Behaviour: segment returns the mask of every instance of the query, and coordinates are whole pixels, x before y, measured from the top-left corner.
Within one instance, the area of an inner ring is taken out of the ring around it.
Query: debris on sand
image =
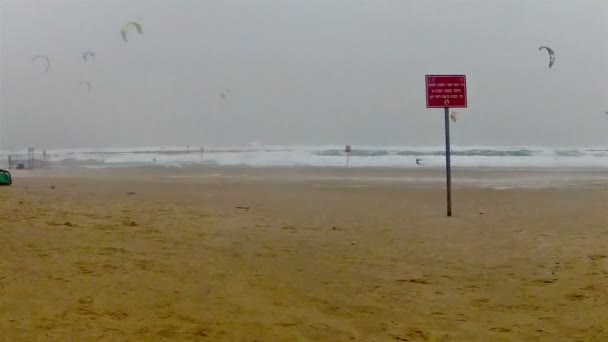
[[[241,206],[237,206],[234,208],[242,210],[249,210],[250,208],[251,207]]]
[[[50,185],[50,189],[54,190],[55,189],[55,185],[52,185],[51,187]]]
[[[135,192],[128,192],[127,195],[134,195],[137,193]]]
[[[73,226],[71,222],[68,221],[63,224],[64,225],[70,227],[72,227]]]
[[[428,285],[432,284],[431,282],[425,279],[421,278],[411,278],[407,279],[396,279],[397,282],[405,282],[419,284]]]
[[[134,227],[138,225],[134,220],[127,220],[122,223],[126,226],[129,226]]]

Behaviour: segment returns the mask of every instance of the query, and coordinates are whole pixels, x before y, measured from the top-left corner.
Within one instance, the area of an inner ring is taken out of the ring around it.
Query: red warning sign
[[[466,75],[426,75],[426,94],[427,108],[443,108],[447,107],[454,108],[467,108],[467,103],[466,80]]]

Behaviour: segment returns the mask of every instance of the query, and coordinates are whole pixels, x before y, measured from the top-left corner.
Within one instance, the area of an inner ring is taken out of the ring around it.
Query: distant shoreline
[[[205,148],[201,152],[201,147],[191,147],[187,149],[180,147],[163,148],[155,147],[100,149],[35,150],[34,159],[41,165],[49,165],[53,167],[64,167],[83,166],[92,168],[113,167],[165,166],[174,167],[280,167],[317,167],[340,168],[345,167],[347,158],[344,146],[326,145],[324,146],[274,146],[230,148],[214,147]],[[525,170],[539,170],[561,169],[566,170],[603,169],[608,170],[608,148],[593,146],[583,147],[577,146],[563,147],[521,146],[506,147],[488,146],[454,146],[452,150],[452,165],[456,168],[476,169],[481,168],[493,169],[498,168]],[[349,167],[357,168],[439,169],[445,166],[445,149],[440,146],[353,146],[349,156]],[[22,151],[18,153],[0,151],[0,165],[6,163],[9,156],[15,161],[22,163],[30,157]]]
[[[123,179],[130,179],[134,181],[155,180],[163,182],[179,182],[183,181],[206,182],[214,182],[218,180],[233,182],[245,181],[326,184],[350,184],[370,186],[443,187],[445,182],[445,169],[440,167],[415,169],[409,168],[379,167],[343,168],[335,167],[271,167],[227,166],[187,166],[179,167],[157,166],[131,166],[94,168],[74,166],[27,170],[11,170],[17,185],[20,178],[69,178],[102,180]],[[601,169],[558,169],[472,168],[454,167],[453,172],[453,185],[457,188],[490,188],[494,189],[525,188],[579,187],[598,187],[608,186],[608,171]]]

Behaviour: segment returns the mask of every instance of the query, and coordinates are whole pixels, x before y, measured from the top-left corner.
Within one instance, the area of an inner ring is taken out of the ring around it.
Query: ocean
[[[52,167],[78,166],[91,168],[145,166],[157,166],[178,167],[203,165],[222,166],[275,167],[342,167],[346,165],[346,156],[343,146],[258,146],[241,148],[229,147],[207,147],[202,154],[200,148],[170,147],[116,148],[98,149],[67,149],[47,151],[47,162]],[[601,169],[608,168],[608,147],[553,147],[531,146],[499,147],[485,146],[452,146],[452,167],[531,169],[547,168],[568,169]],[[348,165],[353,168],[370,167],[413,168],[436,168],[445,166],[445,152],[443,146],[353,146]],[[7,165],[8,155],[25,155],[27,151],[1,151],[0,156],[3,165]],[[36,150],[36,159],[42,159],[42,150]],[[420,164],[415,163],[418,158]]]

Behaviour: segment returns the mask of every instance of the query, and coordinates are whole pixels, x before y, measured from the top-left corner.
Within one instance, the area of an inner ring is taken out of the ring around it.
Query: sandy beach
[[[51,340],[64,341],[110,340],[287,341],[598,341],[608,339],[608,219],[608,187],[602,183],[562,187],[492,189],[457,181],[480,177],[473,172],[455,172],[454,218],[445,217],[444,188],[441,182],[398,181],[399,171],[365,170],[325,170],[204,169],[151,168],[139,169],[46,171],[14,173],[14,186],[0,189],[0,330],[5,341]],[[402,177],[440,179],[442,170],[411,172]],[[541,173],[534,173],[535,180],[547,178]]]

